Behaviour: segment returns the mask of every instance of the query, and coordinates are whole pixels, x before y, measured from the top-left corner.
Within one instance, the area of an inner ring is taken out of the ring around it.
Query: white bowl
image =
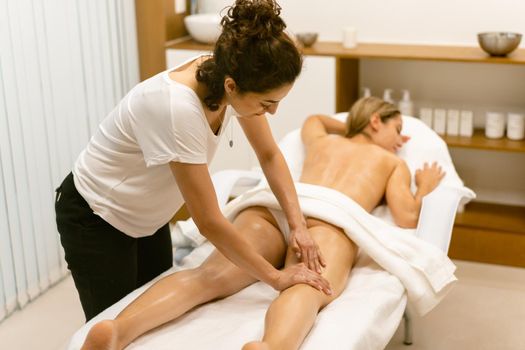
[[[197,41],[202,43],[211,44],[215,43],[221,33],[222,29],[220,22],[222,17],[217,14],[195,14],[184,17],[184,21],[186,28],[193,39]]]

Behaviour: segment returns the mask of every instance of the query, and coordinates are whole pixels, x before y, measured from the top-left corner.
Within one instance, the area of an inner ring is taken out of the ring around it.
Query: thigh
[[[284,256],[286,249],[286,243],[283,235],[280,231],[276,222],[271,213],[265,207],[249,207],[239,213],[232,223],[239,233],[243,235],[255,249],[255,250],[276,267],[282,266]],[[226,259],[218,250],[214,250],[208,259],[214,261],[218,259]]]
[[[76,190],[73,183],[72,176],[68,176],[60,188],[56,201],[57,226],[60,234],[60,240],[65,252],[65,258],[77,288],[86,319],[90,319],[135,289],[137,281],[137,240],[124,234],[110,225],[97,215],[93,213],[89,206]]]
[[[260,254],[274,266],[279,268],[283,265],[286,248],[286,243],[282,234],[277,227],[277,224],[267,209],[262,207],[250,207],[241,212],[234,220],[233,223],[239,233],[243,235],[256,250]],[[256,280],[243,270],[235,265],[220,252],[215,249],[198,270],[208,276],[207,278],[214,280],[218,283],[228,284],[228,289],[225,294],[232,293],[254,282]]]
[[[158,230],[151,236],[139,238],[138,240],[137,255],[138,253],[137,264],[138,275],[137,278],[137,288],[150,281],[173,266],[173,251],[170,232],[168,223]]]
[[[321,252],[326,262],[326,268],[324,268],[322,274],[330,283],[334,292],[333,297],[337,297],[341,293],[345,286],[357,252],[357,245],[347,237],[343,230],[337,227],[320,220],[308,218],[307,221],[307,226],[310,233],[318,245]],[[298,260],[294,254],[289,249],[286,258],[286,265],[297,264]]]

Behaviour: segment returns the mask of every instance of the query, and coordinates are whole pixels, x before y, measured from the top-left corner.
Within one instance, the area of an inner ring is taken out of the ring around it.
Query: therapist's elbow
[[[193,218],[196,225],[200,233],[205,237],[211,241],[221,230],[222,232],[223,221],[226,220],[222,215],[215,215],[205,216],[197,218]]]

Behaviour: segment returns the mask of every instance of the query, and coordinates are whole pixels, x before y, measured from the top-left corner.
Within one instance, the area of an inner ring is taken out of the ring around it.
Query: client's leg
[[[357,249],[354,243],[340,229],[318,220],[308,219],[309,231],[318,245],[327,263],[326,268],[322,274],[330,283],[333,291],[333,295],[327,295],[305,284],[298,284],[282,292],[278,298],[273,301],[266,315],[263,342],[253,342],[245,345],[244,350],[259,349],[283,349],[290,350],[299,348],[314,323],[319,311],[342,293],[347,281]],[[286,260],[286,265],[298,263],[295,254],[289,253]]]
[[[158,281],[122,311],[115,320],[106,320],[95,325],[90,331],[82,349],[121,349],[133,340],[147,331],[178,317],[194,307],[211,300],[228,296],[255,282],[255,279],[233,264],[218,251],[214,251],[206,261],[198,268],[177,272]],[[277,228],[277,224],[271,214],[265,208],[255,207],[242,211],[234,221],[234,225],[246,236],[259,253],[275,266],[282,266],[286,246],[283,236]]]

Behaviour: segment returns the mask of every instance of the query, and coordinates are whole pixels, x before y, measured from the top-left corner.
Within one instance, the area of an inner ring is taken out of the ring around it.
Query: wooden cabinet
[[[327,56],[335,59],[335,112],[347,111],[359,95],[359,68],[361,59],[384,59],[445,62],[466,62],[476,64],[499,64],[522,65],[525,70],[525,49],[518,49],[507,57],[490,57],[477,47],[376,44],[359,44],[355,49],[344,49],[340,43],[319,42],[303,51],[306,56]],[[483,262],[525,267],[525,207],[497,204],[473,202],[467,205],[464,212],[457,215],[449,254],[452,258]],[[482,130],[476,130],[473,137],[442,136],[449,146],[474,150],[488,150],[498,152],[509,152],[520,153],[525,163],[525,140],[513,141],[505,138],[496,140],[485,138]],[[211,50],[209,46],[196,43],[190,40],[172,45],[168,48],[191,50]]]

